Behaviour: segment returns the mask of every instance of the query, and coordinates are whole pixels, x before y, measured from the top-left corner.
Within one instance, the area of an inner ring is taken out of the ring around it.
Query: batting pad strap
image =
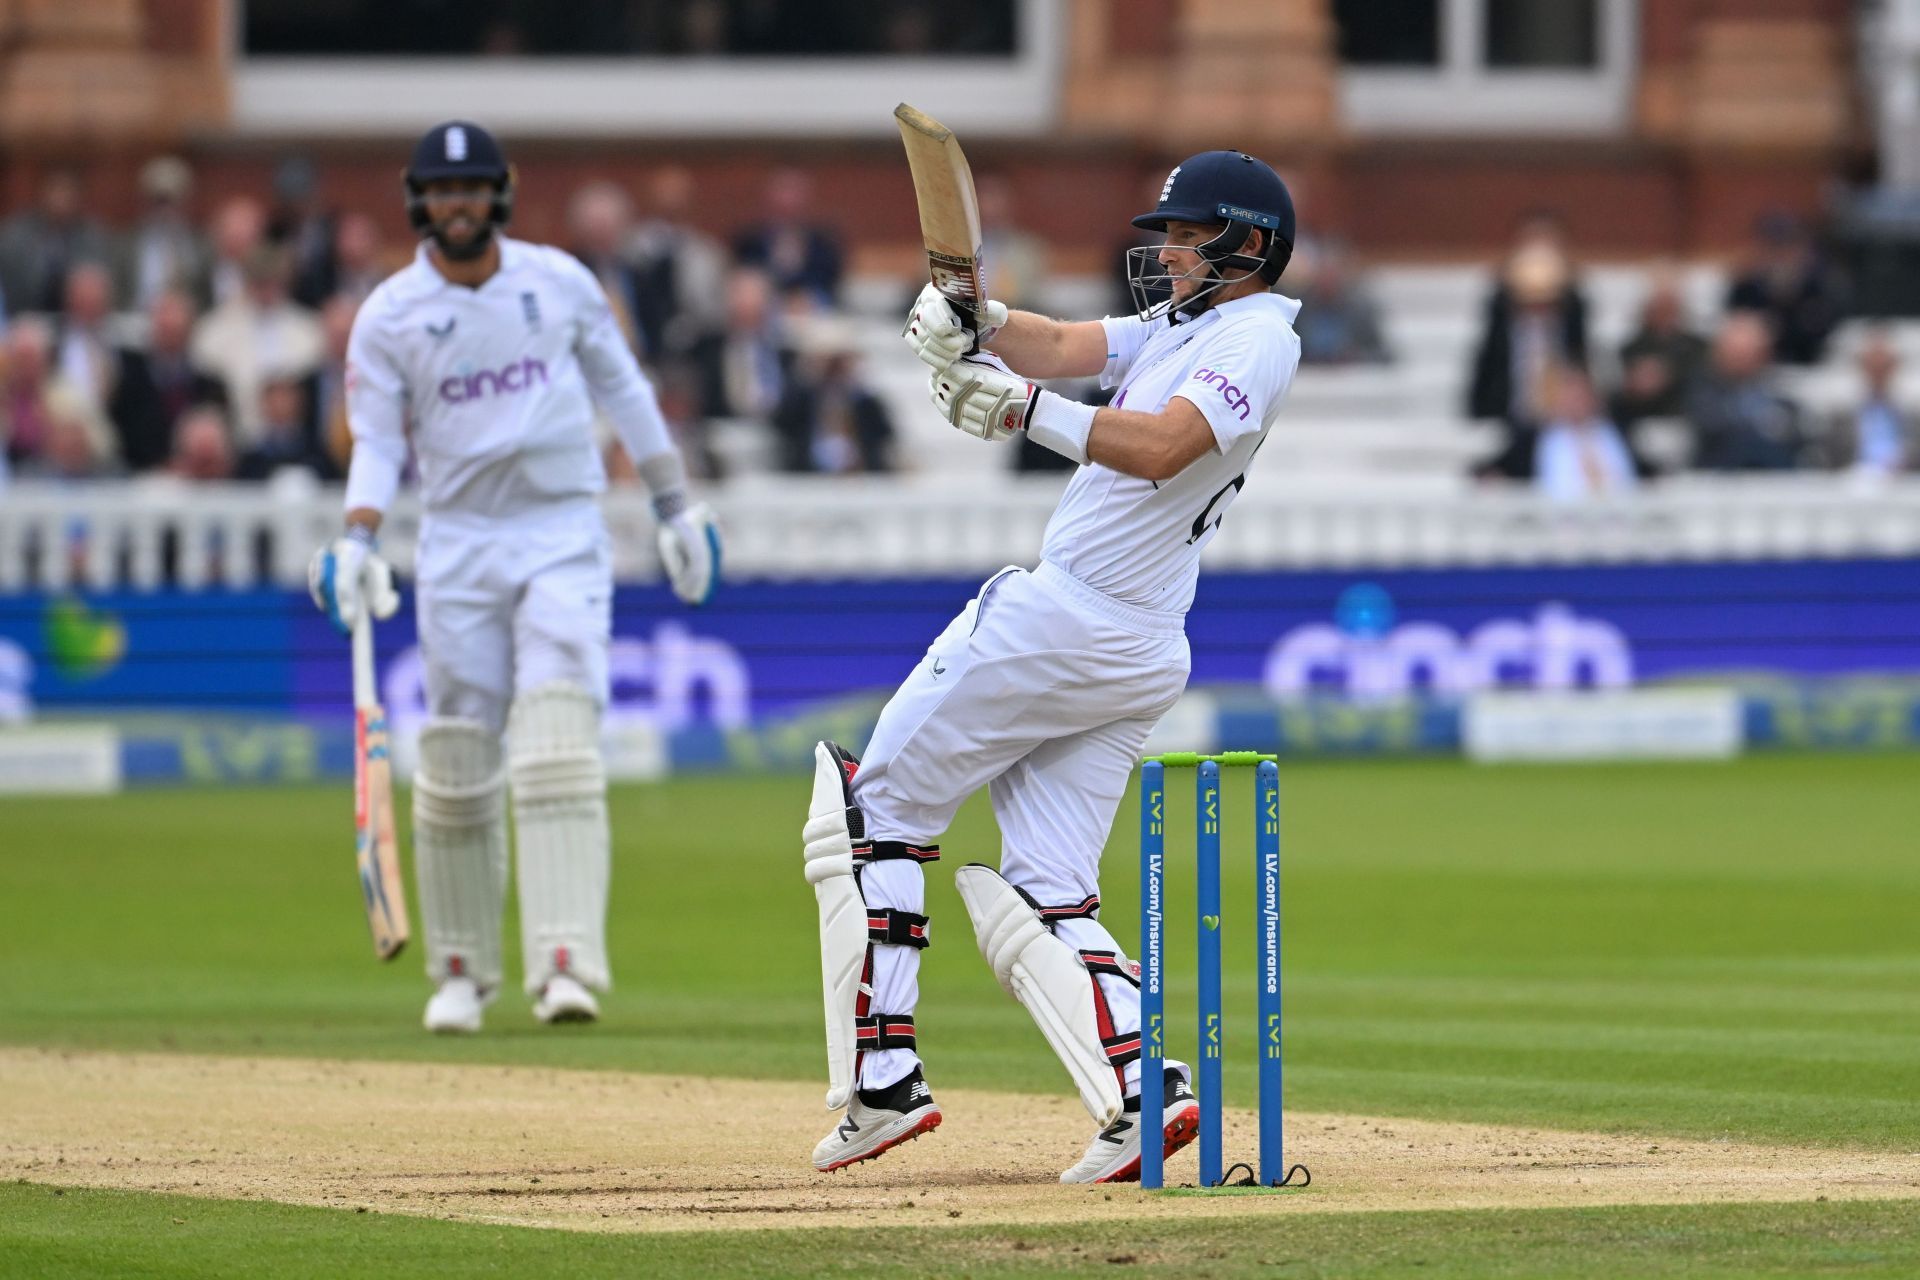
[[[1078,903],[1049,906],[1035,904],[1036,911],[1050,929],[1056,922],[1071,919],[1082,919],[1097,920],[1101,904],[1098,894],[1094,892]]]
[[[1123,964],[1115,951],[1083,950],[1077,952],[1081,960],[1091,974],[1110,976],[1123,980],[1136,988],[1140,987],[1140,978],[1132,968]]]
[[[1116,1069],[1122,1069],[1140,1057],[1141,1049],[1141,1037],[1138,1031],[1134,1032],[1101,1037],[1101,1045],[1109,1063]]]
[[[915,1019],[910,1015],[890,1015],[882,1014],[856,1017],[856,1046],[863,1051],[898,1049],[916,1050]]]
[[[929,917],[902,910],[869,907],[866,911],[869,943],[906,946],[916,949],[924,949],[930,945]]]
[[[856,841],[853,846],[853,859],[857,863],[904,859],[924,864],[937,861],[941,853],[938,845],[919,845],[902,841],[874,840],[870,841]]]

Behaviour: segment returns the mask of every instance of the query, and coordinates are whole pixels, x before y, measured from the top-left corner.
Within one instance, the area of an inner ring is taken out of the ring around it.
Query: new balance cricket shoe
[[[857,1090],[841,1123],[815,1147],[812,1159],[814,1167],[822,1172],[833,1171],[877,1156],[938,1127],[943,1117],[917,1065],[909,1075],[887,1087],[871,1090]]]
[[[593,994],[575,979],[565,974],[556,974],[543,985],[533,1009],[533,1016],[542,1024],[573,1023],[595,1022],[599,1016],[599,1007]]]
[[[1062,1183],[1104,1183],[1137,1181],[1140,1175],[1141,1134],[1140,1099],[1137,1094],[1125,1099],[1123,1114],[1096,1135],[1078,1163],[1059,1177]],[[1199,1104],[1181,1071],[1168,1067],[1164,1073],[1163,1152],[1168,1157],[1191,1143],[1199,1133]]]
[[[446,1034],[472,1034],[481,1031],[485,1001],[476,983],[469,977],[455,976],[444,981],[429,1000],[423,1018],[423,1025],[430,1032]]]

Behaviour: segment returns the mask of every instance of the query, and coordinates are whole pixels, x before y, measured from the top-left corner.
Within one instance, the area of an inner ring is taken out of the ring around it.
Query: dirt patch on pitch
[[[1796,1148],[1307,1113],[1288,1115],[1289,1156],[1312,1166],[1315,1185],[1301,1193],[1180,1198],[1144,1195],[1136,1188],[1059,1187],[1054,1179],[1084,1146],[1090,1124],[1072,1099],[942,1090],[943,1128],[881,1160],[830,1176],[813,1173],[806,1157],[828,1121],[817,1085],[688,1079],[600,1072],[401,1063],[0,1050],[0,1176],[46,1182],[368,1209],[524,1225],[622,1231],[1075,1221],[1152,1216],[1868,1198],[1920,1198],[1920,1156]],[[1229,1156],[1253,1151],[1252,1115],[1229,1112]],[[1194,1180],[1191,1149],[1169,1164],[1169,1183]]]

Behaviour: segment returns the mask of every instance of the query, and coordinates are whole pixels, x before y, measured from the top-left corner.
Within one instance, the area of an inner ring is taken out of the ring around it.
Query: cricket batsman
[[[940,635],[882,712],[862,761],[835,744],[821,742],[805,834],[805,870],[819,901],[829,1066],[828,1106],[846,1113],[812,1154],[823,1172],[875,1157],[941,1123],[916,1047],[917,968],[929,938],[922,871],[963,800],[987,785],[1003,840],[999,870],[971,863],[955,874],[982,952],[1002,986],[1028,1010],[1079,1090],[1097,1131],[1063,1183],[1136,1180],[1144,1129],[1170,1155],[1196,1136],[1199,1111],[1184,1063],[1166,1067],[1164,1115],[1140,1116],[1139,968],[1100,921],[1099,861],[1115,811],[1150,731],[1183,693],[1190,667],[1184,620],[1194,596],[1199,563],[1277,415],[1298,363],[1297,302],[1270,292],[1291,256],[1296,220],[1288,189],[1269,165],[1238,151],[1211,151],[1189,158],[1169,174],[1155,209],[1131,221],[1165,236],[1164,244],[1128,251],[1137,315],[1071,324],[982,301],[977,335],[931,285],[919,295],[902,336],[930,367],[932,403],[954,427],[990,442],[1023,435],[1079,464],[1046,531],[1037,568],[996,572]],[[1098,410],[1037,387],[1031,379],[1095,377],[1118,394]]]
[[[608,697],[612,583],[609,541],[596,500],[607,484],[595,438],[595,409],[606,416],[651,492],[661,556],[676,595],[703,604],[714,590],[721,548],[712,511],[689,497],[685,469],[656,402],[594,276],[568,253],[501,235],[512,209],[515,176],[496,140],[481,126],[458,120],[434,127],[418,143],[404,177],[407,214],[423,238],[413,262],[379,286],[359,311],[350,338],[347,381],[352,450],[343,534],[316,553],[309,572],[314,601],[348,632],[364,609],[388,618],[399,602],[376,538],[412,450],[424,504],[417,563],[417,615],[429,703],[412,791],[415,857],[432,993],[423,1020],[431,1032],[477,1032],[503,981],[502,924],[508,861],[504,800],[511,789],[517,839],[524,986],[539,1022],[592,1021],[611,978],[604,933],[611,862],[599,720]]]

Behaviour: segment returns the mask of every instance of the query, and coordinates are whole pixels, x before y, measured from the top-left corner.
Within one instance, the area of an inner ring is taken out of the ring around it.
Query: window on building
[[[887,107],[904,97],[972,136],[1042,134],[1056,117],[1069,5],[1062,0],[578,0],[237,0],[232,90],[235,130],[252,135],[403,135],[425,120],[471,114],[507,134],[592,137],[695,136],[892,137],[896,129]]]
[[[1534,0],[1485,0],[1483,32],[1485,64],[1489,67],[1594,69],[1600,65],[1599,0],[1554,0],[1551,4]]]
[[[476,56],[633,56],[766,57],[1009,56],[1016,52],[1016,0],[971,0],[959,5],[928,0],[810,0],[804,4],[759,0],[433,0],[244,0],[244,53],[265,56],[471,57]]]
[[[1637,39],[1638,0],[1332,0],[1342,67],[1342,104],[1347,124],[1361,133],[1469,133],[1524,134],[1607,133],[1623,129],[1629,118]]]
[[[1356,66],[1439,66],[1441,54],[1440,29],[1441,0],[1335,0],[1334,8],[1339,37],[1339,55],[1343,63]]]

